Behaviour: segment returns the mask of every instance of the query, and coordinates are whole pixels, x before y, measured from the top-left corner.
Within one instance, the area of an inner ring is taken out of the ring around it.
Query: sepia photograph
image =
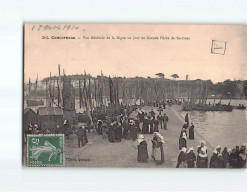
[[[181,24],[60,24],[25,23],[23,29],[24,37],[23,80],[22,162],[24,167],[60,167],[129,168],[193,168],[246,169],[247,145],[247,122],[246,118],[247,94],[247,25],[203,25]]]

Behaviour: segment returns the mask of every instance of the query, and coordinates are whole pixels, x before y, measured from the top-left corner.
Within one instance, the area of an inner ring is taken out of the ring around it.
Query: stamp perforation
[[[65,142],[64,134],[37,134],[39,135],[35,134],[28,134],[27,137],[26,154],[27,159],[25,163],[26,166],[31,167],[61,167],[65,166],[65,162],[64,147],[64,140]],[[53,136],[61,136],[63,140],[63,147],[62,145],[63,153],[63,164],[42,164],[38,165],[40,164],[33,165],[29,164],[29,141],[28,137],[50,137]]]

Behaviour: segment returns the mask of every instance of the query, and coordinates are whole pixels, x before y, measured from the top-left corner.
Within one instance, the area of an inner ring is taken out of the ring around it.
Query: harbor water
[[[188,112],[190,121],[194,123],[195,129],[206,141],[210,143],[213,147],[218,145],[230,147],[233,147],[247,142],[247,110],[243,110],[233,109],[233,112],[215,112],[207,111],[209,112],[197,111],[192,111]],[[242,104],[246,106],[247,100],[232,100],[230,105],[236,105]],[[184,118],[187,112],[183,111],[179,111]],[[222,104],[228,104],[229,100],[222,100]]]

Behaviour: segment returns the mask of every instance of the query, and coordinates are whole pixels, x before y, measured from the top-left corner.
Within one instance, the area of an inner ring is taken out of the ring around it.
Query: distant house
[[[38,121],[37,114],[30,108],[25,108],[24,110],[23,121],[23,125],[25,129],[30,123],[33,125],[37,123]]]
[[[38,124],[40,129],[43,130],[48,130],[53,131],[55,130],[57,125],[58,125],[62,126],[63,122],[63,112],[62,108],[56,107],[41,107],[37,109],[38,120]]]

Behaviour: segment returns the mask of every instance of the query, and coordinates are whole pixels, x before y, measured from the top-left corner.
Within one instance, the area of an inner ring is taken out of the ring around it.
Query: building
[[[37,111],[38,119],[38,123],[39,129],[44,130],[49,130],[52,132],[56,129],[57,125],[63,126],[62,125],[64,120],[63,117],[63,112],[62,108],[56,107],[39,107]]]
[[[25,128],[31,123],[32,125],[37,124],[38,120],[37,114],[30,108],[26,108],[24,109],[23,120],[23,127]]]

